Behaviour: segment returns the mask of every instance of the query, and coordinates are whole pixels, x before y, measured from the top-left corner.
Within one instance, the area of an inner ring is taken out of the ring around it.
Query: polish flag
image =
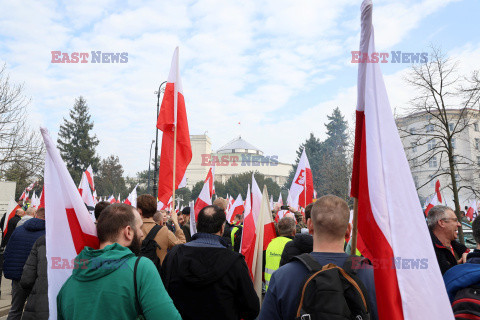
[[[430,210],[432,208],[437,205],[438,205],[438,198],[435,194],[431,197],[430,201],[426,207],[425,212],[425,216],[428,217],[428,213]]]
[[[283,201],[281,192],[280,191],[279,197],[277,203],[281,204],[279,205],[282,206],[283,206]]]
[[[93,193],[94,190],[95,191],[94,181],[93,176],[93,170],[91,165],[89,165],[89,166],[85,172],[84,173],[90,187]],[[83,180],[83,177],[82,178]]]
[[[185,175],[186,169],[192,158],[192,152],[187,119],[182,83],[179,71],[179,50],[177,46],[174,52],[170,70],[157,122],[157,128],[163,132],[160,163],[158,185],[158,199],[164,203],[169,199],[173,192],[173,188],[177,189],[182,180]],[[176,128],[176,152],[175,175],[175,186],[172,185],[173,181],[174,162],[173,164],[175,137],[175,126]]]
[[[244,202],[243,202],[241,194],[240,193],[237,197],[237,198],[233,204],[228,211],[227,215],[227,219],[226,219],[229,223],[233,223],[234,219],[237,214],[242,214],[244,210]]]
[[[46,148],[44,177],[46,225],[46,239],[48,290],[50,318],[57,319],[56,297],[63,284],[71,274],[74,266],[72,261],[86,245],[97,250],[99,243],[96,233],[96,228],[72,178],[69,173],[65,164],[61,158],[59,152],[46,129],[40,128]]]
[[[214,167],[210,167],[209,171],[204,182],[204,183],[208,183],[210,192],[210,198],[212,198],[215,193],[214,177],[215,171],[215,167],[213,166]]]
[[[473,200],[470,202],[470,206],[467,211],[466,216],[471,222],[474,218],[474,213],[477,212],[476,202],[477,201]]]
[[[115,202],[120,203],[121,203],[121,201],[120,192],[118,195],[117,201]]]
[[[37,181],[36,181],[32,183],[28,186],[27,185],[26,191],[31,191],[34,187],[36,185]]]
[[[360,63],[358,71],[358,96],[356,118],[355,142],[351,196],[358,199],[358,231],[368,251],[361,253],[371,260],[393,263],[395,258],[429,261],[427,269],[401,267],[397,269],[395,265],[391,265],[374,269],[376,294],[379,319],[453,319],[453,315],[445,287],[419,201],[415,186],[389,103],[379,63]],[[369,56],[375,51],[372,21],[372,0],[364,0],[361,6],[361,29],[360,52]],[[435,308],[426,308],[435,296]]]
[[[94,208],[95,206],[93,195],[92,195],[88,178],[86,173],[88,171],[86,171],[84,172],[83,172],[79,187],[78,188],[79,192],[84,203],[89,207],[90,207]]]
[[[35,195],[37,194],[33,191],[32,195],[31,206],[34,206],[32,207],[38,208],[38,207],[40,203],[40,198]]]
[[[442,197],[440,191],[440,182],[438,179],[435,184],[435,192],[437,196],[438,202],[441,203],[442,203]]]
[[[313,178],[309,162],[304,149],[300,158],[294,178],[290,189],[289,196],[290,196],[295,207],[299,206],[304,207],[313,201],[313,194],[314,190],[313,185]]]
[[[247,190],[247,194],[244,207],[245,207],[244,214],[244,224],[242,233],[241,246],[240,252],[245,258],[249,272],[251,278],[254,279],[252,269],[254,257],[255,244],[256,240],[256,229],[254,216],[252,212],[252,203],[250,189],[250,183]]]
[[[137,190],[138,184],[137,184],[129,195],[126,199],[124,203],[125,203],[132,206],[136,208],[137,204]]]
[[[111,204],[116,203],[116,199],[114,198],[113,194],[105,201],[107,201]]]
[[[38,209],[46,207],[45,206],[45,194],[44,185],[42,188],[42,192],[40,196],[40,202],[38,208]]]
[[[7,213],[6,217],[4,221],[3,230],[3,236],[5,236],[7,232],[8,223],[12,217],[14,217],[17,210],[21,208],[14,200],[15,199],[10,198],[7,208]]]
[[[272,226],[275,234],[275,230],[271,216],[271,209],[269,203],[268,194],[266,185],[264,185],[261,202],[260,210],[258,219],[255,239],[254,252],[254,257],[252,265],[252,279],[256,293],[261,302],[262,296],[262,284],[264,276],[262,271],[263,267],[263,251],[266,250],[265,244],[270,238],[270,225]],[[264,228],[260,227],[264,225]]]
[[[24,200],[25,202],[26,198],[27,194],[26,195],[26,191],[25,189],[19,199],[19,201],[22,200]]]
[[[204,185],[195,203],[194,207],[195,217],[195,221],[199,220],[198,219],[198,214],[202,208],[203,208],[209,205],[212,205],[212,201],[210,195],[209,189],[209,185],[208,183],[204,183]]]

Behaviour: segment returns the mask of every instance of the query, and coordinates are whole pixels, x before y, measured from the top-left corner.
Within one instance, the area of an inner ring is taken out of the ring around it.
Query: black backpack
[[[461,289],[456,293],[455,298],[452,304],[452,308],[454,313],[455,319],[480,319],[480,285],[476,285]]]
[[[142,242],[139,256],[141,256],[149,258],[155,265],[160,272],[161,267],[161,263],[159,258],[157,255],[156,251],[157,247],[160,251],[161,247],[158,244],[154,239],[159,231],[159,230],[163,227],[159,225],[155,225],[150,231]]]
[[[309,269],[309,274],[302,287],[300,293],[301,297],[295,320],[325,320],[330,319],[340,320],[344,319],[365,320],[370,320],[369,303],[366,289],[364,285],[356,276],[356,270],[352,270],[352,258],[348,257],[342,269],[332,263],[323,266],[319,263],[309,254],[306,253],[295,257],[291,260],[297,260],[303,263]]]

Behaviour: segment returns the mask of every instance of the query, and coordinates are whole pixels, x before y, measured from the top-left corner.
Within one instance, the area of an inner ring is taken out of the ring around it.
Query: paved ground
[[[11,281],[7,279],[5,279],[2,275],[1,286],[0,307],[0,320],[4,320],[10,309],[11,299]]]

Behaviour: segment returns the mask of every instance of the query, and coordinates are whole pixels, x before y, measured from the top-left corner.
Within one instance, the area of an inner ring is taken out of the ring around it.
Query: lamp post
[[[157,200],[157,194],[158,196],[157,189],[158,191],[156,178],[158,175],[158,129],[156,126],[155,132],[156,130],[155,149],[155,154],[154,161],[155,161],[154,165],[153,186],[153,195]],[[158,120],[160,104],[159,103],[160,97],[160,93],[165,91],[165,88],[162,89],[162,85],[163,86],[168,82],[166,81],[165,81],[160,84],[158,91],[153,92],[157,95],[157,111],[156,115]]]
[[[151,163],[152,156],[151,156],[153,144],[155,141],[156,140],[152,140],[150,149],[149,158],[148,176],[147,185],[147,194],[150,193],[150,175],[151,169],[150,171]]]

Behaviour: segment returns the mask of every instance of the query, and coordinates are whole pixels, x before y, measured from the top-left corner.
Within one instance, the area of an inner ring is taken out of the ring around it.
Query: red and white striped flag
[[[467,211],[466,216],[471,222],[474,218],[474,213],[477,212],[476,202],[475,200],[471,200],[470,203],[470,205]]]
[[[439,204],[438,202],[438,198],[436,194],[434,194],[430,199],[430,200],[426,207],[425,212],[425,216],[428,216],[428,211],[429,213],[430,209]]]
[[[313,201],[313,195],[314,191],[313,186],[313,178],[308,159],[305,152],[305,148],[304,148],[297,167],[296,173],[293,180],[290,188],[289,195],[291,198],[292,202],[291,206],[295,207],[299,206],[304,207]]]
[[[124,203],[132,206],[136,208],[137,204],[137,190],[138,184],[136,184],[132,191],[126,199]]]
[[[194,206],[195,220],[196,222],[198,219],[198,214],[202,208],[203,208],[209,205],[212,205],[212,200],[210,196],[210,191],[209,185],[208,183],[204,183],[204,185],[196,201]]]
[[[106,201],[110,203],[111,204],[116,203],[116,201],[113,195],[113,193]]]
[[[96,234],[96,228],[72,178],[69,173],[65,164],[61,158],[59,152],[46,129],[42,128],[41,131],[46,148],[44,177],[46,226],[46,246],[48,269],[47,268],[50,318],[56,320],[56,297],[63,284],[71,274],[74,267],[73,260],[83,248],[87,246],[98,249],[99,243]]]
[[[212,198],[215,193],[214,177],[215,173],[215,166],[211,166],[204,182],[207,183],[208,183],[210,192],[210,198]]]
[[[82,173],[82,177],[78,188],[79,192],[84,203],[89,207],[95,207],[94,198],[91,191],[91,186],[88,180],[87,171],[86,171]]]
[[[405,319],[453,319],[452,311],[427,227],[410,170],[392,113],[380,68],[379,63],[360,63],[358,71],[358,96],[356,118],[355,144],[351,196],[358,198],[358,231],[368,251],[361,253],[371,260],[383,262],[374,271],[377,303],[379,318],[396,320]],[[372,0],[364,0],[361,7],[361,31],[360,52],[369,56],[374,52],[374,33],[372,23]],[[428,267],[423,269],[402,263],[406,261],[427,261]],[[435,307],[431,308],[425,307],[432,304],[432,297],[435,297]],[[392,264],[400,259],[400,264]]]
[[[252,205],[250,189],[250,183],[247,190],[247,194],[244,206],[244,224],[242,233],[241,246],[240,253],[245,256],[245,261],[246,261],[250,276],[253,280],[252,266],[254,258],[254,254],[256,234],[256,229],[254,216],[252,212]]]
[[[186,169],[192,158],[192,153],[185,102],[183,92],[183,88],[179,70],[179,50],[177,46],[174,52],[170,70],[157,122],[157,128],[163,132],[162,141],[158,185],[158,199],[164,204],[173,193],[173,172],[174,166],[173,162],[174,150],[174,144],[176,144],[175,183],[175,189],[179,189],[178,188],[185,175]],[[176,126],[177,132],[176,143],[174,137],[174,130]]]
[[[230,208],[227,213],[227,219],[226,219],[229,223],[233,223],[234,219],[237,214],[242,214],[244,210],[244,203],[240,193],[237,197],[237,198],[233,204]]]
[[[93,193],[94,190],[95,191],[94,179],[93,170],[91,165],[89,165],[89,166],[85,172],[84,173],[90,187]],[[83,180],[83,177],[82,178]]]
[[[36,180],[35,182],[31,183],[28,187],[27,185],[26,191],[31,191],[35,186],[37,182]]]

